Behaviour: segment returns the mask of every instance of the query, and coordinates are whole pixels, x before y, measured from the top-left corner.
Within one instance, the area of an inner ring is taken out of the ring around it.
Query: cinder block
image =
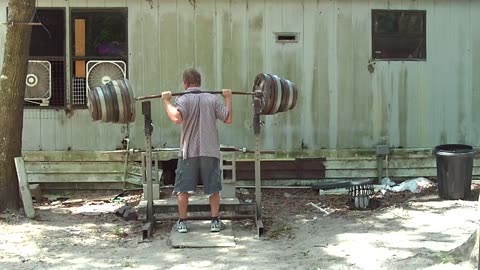
[[[153,188],[153,200],[159,200],[160,198],[160,188],[159,190],[160,184],[156,183],[154,183],[152,184]],[[143,196],[146,201],[147,188],[147,184],[143,184]]]
[[[128,221],[133,220],[137,220],[138,216],[138,214],[135,209],[128,209],[124,212],[123,217],[123,219]]]
[[[222,188],[221,197],[224,198],[236,198],[235,189],[235,183],[223,183]]]

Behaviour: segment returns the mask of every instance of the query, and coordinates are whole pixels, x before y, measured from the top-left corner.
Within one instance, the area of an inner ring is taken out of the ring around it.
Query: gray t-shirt
[[[184,94],[176,99],[176,107],[182,115],[182,133],[180,143],[181,154],[184,159],[189,158],[203,156],[220,158],[218,138],[218,133],[216,125],[216,120],[225,121],[228,116],[228,111],[226,107],[220,100],[218,96],[208,93]],[[196,92],[201,91],[201,88],[195,87],[191,87],[184,92]]]

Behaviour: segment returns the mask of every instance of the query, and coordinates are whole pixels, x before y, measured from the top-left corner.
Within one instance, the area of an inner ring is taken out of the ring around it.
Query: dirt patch
[[[377,198],[380,203],[377,209],[366,211],[353,211],[349,209],[348,195],[321,195],[310,189],[262,189],[263,219],[265,226],[265,239],[255,238],[255,226],[251,220],[235,221],[233,225],[237,247],[218,249],[173,249],[168,244],[168,237],[174,221],[163,221],[156,224],[153,242],[141,243],[142,222],[126,221],[114,214],[114,210],[126,203],[135,207],[141,197],[141,192],[129,192],[121,195],[109,194],[101,198],[93,198],[89,195],[79,196],[41,202],[35,205],[37,213],[36,220],[28,220],[20,213],[5,212],[0,215],[0,263],[3,269],[197,269],[203,268],[217,269],[420,269],[432,266],[447,267],[437,269],[475,269],[450,256],[448,252],[455,242],[459,242],[467,231],[478,225],[468,218],[476,213],[476,202],[438,202],[430,199],[437,194],[435,186],[416,195],[409,192],[391,193]],[[254,199],[254,189],[239,189],[238,198],[245,201]],[[443,224],[449,222],[459,222],[444,228],[435,227],[437,223]],[[480,185],[473,185],[473,197],[478,196]],[[329,214],[315,207],[310,203],[320,207]]]

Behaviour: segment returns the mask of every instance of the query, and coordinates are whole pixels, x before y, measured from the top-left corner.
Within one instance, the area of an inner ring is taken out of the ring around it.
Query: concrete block
[[[153,200],[159,200],[160,198],[160,184],[156,183],[154,183],[152,184],[153,188]],[[147,184],[143,184],[143,193],[144,199],[146,199],[147,189]]]
[[[234,183],[223,183],[222,188],[221,197],[224,198],[236,198],[235,190],[236,184]]]

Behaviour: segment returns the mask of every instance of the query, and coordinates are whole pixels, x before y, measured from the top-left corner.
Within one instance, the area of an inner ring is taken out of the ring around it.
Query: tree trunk
[[[10,0],[8,6],[8,12],[6,41],[4,47],[4,57],[2,69],[0,75],[0,210],[7,208],[14,209],[18,209],[19,203],[19,190],[14,158],[21,155],[22,141],[23,115],[23,106],[25,91],[25,82],[29,53],[31,29],[32,25],[20,24],[30,22],[35,8],[35,0]]]

